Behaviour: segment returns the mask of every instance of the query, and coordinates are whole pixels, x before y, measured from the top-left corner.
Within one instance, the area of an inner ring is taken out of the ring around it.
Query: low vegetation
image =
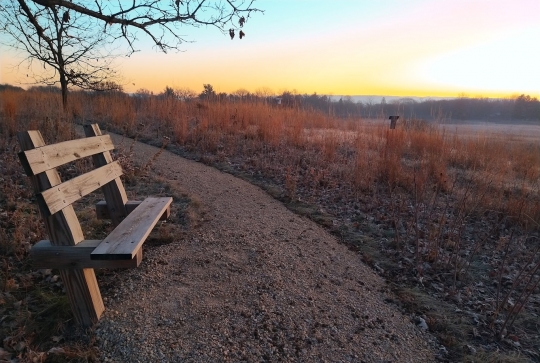
[[[39,276],[28,267],[26,256],[30,244],[44,237],[37,210],[31,203],[30,188],[16,159],[15,131],[32,128],[46,130],[50,139],[65,137],[65,124],[99,122],[103,128],[148,142],[238,175],[260,185],[291,208],[323,224],[388,280],[399,298],[396,302],[414,316],[417,323],[437,335],[448,351],[445,357],[453,361],[508,362],[540,360],[540,240],[540,145],[515,138],[507,138],[478,133],[463,135],[448,131],[443,124],[412,120],[398,123],[398,129],[390,130],[386,120],[339,118],[289,105],[277,105],[261,100],[256,101],[195,99],[181,100],[176,97],[131,97],[121,93],[73,93],[68,117],[62,114],[61,99],[55,92],[24,92],[8,89],[0,93],[0,152],[3,183],[0,210],[2,262],[0,310],[18,311],[6,321],[0,321],[4,350],[29,352],[40,340],[29,336],[28,326],[18,322],[39,317],[40,303],[62,314],[64,301],[48,301],[47,296],[62,300],[55,292],[54,274]],[[62,322],[68,317],[48,315],[51,321]],[[11,339],[17,334],[27,335],[25,340]],[[21,340],[27,345],[16,347]]]
[[[66,294],[58,270],[52,269],[33,270],[28,254],[31,245],[47,237],[32,191],[30,180],[24,174],[17,156],[19,148],[13,132],[17,130],[40,129],[47,143],[53,143],[77,137],[73,123],[60,120],[50,121],[46,119],[36,122],[28,119],[16,124],[21,128],[9,130],[4,107],[0,135],[0,327],[0,362],[99,362],[98,353],[94,347],[94,335],[75,326]],[[182,191],[172,190],[164,181],[148,172],[152,159],[136,164],[130,154],[130,145],[120,145],[115,158],[121,162],[124,172],[126,191],[130,200],[136,200],[147,195],[164,196],[173,196],[171,223],[165,223],[151,234],[145,245],[146,249],[172,241],[198,224],[200,217],[200,208]],[[94,205],[104,197],[98,192],[89,195],[77,202],[75,208],[87,239],[102,239],[113,229],[110,221],[96,220]],[[60,169],[62,177],[69,178],[71,174],[90,170],[89,159]],[[98,279],[105,282],[100,289],[106,294],[115,270],[97,270]]]

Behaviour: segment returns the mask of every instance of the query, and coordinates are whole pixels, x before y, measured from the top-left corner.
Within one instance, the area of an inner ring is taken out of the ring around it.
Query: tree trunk
[[[62,96],[62,100],[64,113],[66,113],[67,109],[68,97],[67,99],[68,93],[68,84],[67,79],[64,72],[61,72],[60,75],[61,90]]]
[[[54,11],[55,25],[57,29],[57,62],[59,70],[63,106],[64,116],[67,112],[68,98],[67,100],[68,92],[68,79],[66,76],[66,71],[64,59],[63,54],[63,42],[62,44],[64,29],[64,22],[60,20],[60,18],[58,15],[58,10],[54,5],[52,9],[53,13]]]

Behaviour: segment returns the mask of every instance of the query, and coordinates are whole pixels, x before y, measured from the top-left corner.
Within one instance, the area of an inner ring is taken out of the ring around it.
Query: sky
[[[121,72],[126,92],[134,92],[142,87],[159,94],[167,85],[174,88],[188,88],[201,93],[204,84],[211,84],[216,91],[229,93],[242,88],[252,92],[265,88],[277,93],[285,91],[334,95],[374,95],[432,97],[509,97],[525,93],[540,98],[540,0],[257,0],[254,6],[265,11],[251,16],[244,26],[245,38],[231,38],[214,28],[185,28],[181,31],[190,42],[182,45],[182,52],[163,54],[152,48],[150,42],[141,35],[137,47],[141,50],[130,57],[117,60],[117,67]],[[0,82],[21,85],[27,72],[24,67],[16,68],[18,55],[0,45]]]

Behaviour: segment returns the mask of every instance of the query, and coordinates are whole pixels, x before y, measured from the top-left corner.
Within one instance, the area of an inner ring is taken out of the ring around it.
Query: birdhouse
[[[395,129],[397,121],[399,118],[399,116],[389,116],[389,120],[391,121],[390,125],[390,129]]]

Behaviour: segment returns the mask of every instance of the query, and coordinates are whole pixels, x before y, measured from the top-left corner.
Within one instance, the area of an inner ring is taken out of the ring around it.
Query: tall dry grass
[[[276,107],[267,103],[182,101],[171,98],[146,97],[138,98],[119,93],[73,93],[67,117],[62,114],[58,95],[53,93],[4,91],[1,96],[2,134],[10,138],[15,131],[34,127],[55,134],[58,130],[60,120],[67,118],[79,122],[101,122],[107,127],[132,136],[157,139],[166,137],[188,150],[224,158],[245,158],[250,163],[273,172],[278,165],[283,178],[287,174],[300,184],[311,185],[314,191],[328,184],[346,186],[341,192],[356,194],[373,189],[375,185],[390,189],[398,187],[410,193],[422,194],[425,188],[433,188],[448,192],[453,184],[453,192],[456,197],[462,194],[465,183],[474,183],[474,196],[483,196],[479,207],[499,211],[513,217],[523,226],[534,229],[540,219],[540,209],[537,196],[540,173],[540,153],[538,144],[525,144],[479,136],[462,138],[455,134],[446,134],[442,129],[419,122],[406,122],[405,126],[391,131],[384,121],[351,119],[344,120],[297,108]]]
[[[358,250],[367,249],[365,234],[377,237],[376,247],[391,257],[387,267],[399,278],[412,280],[421,286],[443,286],[445,299],[464,305],[473,303],[479,282],[492,286],[483,289],[497,297],[488,301],[489,308],[483,308],[494,334],[504,337],[531,296],[538,296],[540,257],[538,253],[540,222],[540,144],[495,137],[489,134],[462,135],[446,132],[443,127],[416,120],[407,120],[392,131],[385,120],[341,119],[295,107],[281,107],[262,102],[209,102],[197,100],[185,102],[170,98],[149,97],[140,98],[118,93],[89,94],[73,92],[67,116],[62,114],[58,95],[33,92],[0,93],[2,145],[13,145],[9,140],[17,130],[37,128],[54,136],[65,122],[100,122],[103,128],[180,151],[214,165],[228,165],[227,169],[269,181],[281,187],[285,201],[301,201],[333,215],[335,233],[356,236]],[[430,284],[425,283],[435,275],[439,276]]]
[[[297,108],[280,108],[267,103],[180,101],[170,98],[136,98],[120,93],[73,93],[67,117],[62,114],[58,95],[53,93],[4,91],[0,99],[2,134],[10,138],[15,131],[33,127],[53,133],[58,133],[59,121],[66,118],[80,122],[101,122],[107,127],[134,136],[158,139],[165,136],[187,149],[224,157],[258,158],[262,165],[281,165],[283,170],[296,171],[295,179],[304,184],[322,177],[328,182],[347,186],[354,193],[373,189],[374,183],[391,188],[399,187],[409,192],[421,192],[428,187],[435,187],[447,192],[452,184],[456,193],[462,189],[464,180],[474,180],[475,195],[489,194],[482,202],[482,207],[496,210],[515,217],[523,224],[533,228],[540,216],[537,196],[540,173],[540,153],[538,144],[525,144],[479,136],[462,138],[455,134],[447,134],[439,128],[422,123],[406,123],[405,127],[390,131],[384,121],[361,120],[355,119],[343,120]]]

